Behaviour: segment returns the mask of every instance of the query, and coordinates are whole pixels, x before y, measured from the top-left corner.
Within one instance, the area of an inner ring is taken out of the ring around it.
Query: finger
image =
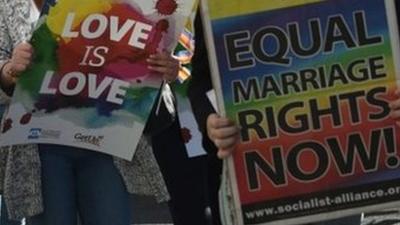
[[[28,50],[32,49],[32,45],[30,43],[26,42],[22,42],[18,44],[15,48],[15,50],[24,49],[24,50]]]
[[[159,52],[155,54],[150,55],[152,56],[157,57],[167,58],[172,57],[172,55],[170,51],[164,50],[161,52]]]
[[[234,125],[233,121],[232,121],[227,118],[220,117],[214,120],[211,120],[211,124],[210,124],[212,128],[216,129],[232,126]]]
[[[155,72],[161,73],[162,74],[166,74],[170,72],[170,69],[168,67],[160,66],[148,66],[149,69]]]
[[[400,97],[400,88],[399,88],[395,90],[395,95],[399,97]]]
[[[215,120],[221,117],[217,114],[215,113],[213,113],[208,116],[208,120],[213,121],[211,120]]]
[[[207,119],[207,129],[209,133],[210,134],[214,135],[215,130],[217,130],[221,128],[228,127],[233,125],[231,121],[229,119],[221,117],[218,115],[214,113],[212,114],[210,114]]]
[[[179,69],[179,61],[175,59],[154,59],[148,58],[147,61],[150,65],[151,66],[162,66],[170,68],[170,69],[178,71]]]
[[[19,58],[12,61],[13,64],[21,64],[28,65],[32,62],[30,61],[32,60],[23,58]]]
[[[28,67],[30,64],[31,60],[24,59],[20,59],[17,61],[13,61],[12,63],[12,67],[13,69],[17,69],[18,67],[23,66]]]
[[[166,66],[164,67],[168,66],[170,62],[166,60],[154,59],[148,58],[147,61],[149,64],[157,66],[157,65],[160,66]]]
[[[400,110],[394,110],[390,112],[390,117],[393,119],[400,119]]]
[[[389,105],[390,109],[394,110],[395,109],[399,109],[400,107],[400,99],[396,99],[396,100],[390,102]]]
[[[156,53],[158,54],[154,54],[150,55],[148,59],[154,60],[157,61],[168,61],[173,57],[169,54],[165,53]]]
[[[239,131],[236,126],[229,126],[231,127],[227,127],[216,129],[212,129],[210,133],[212,138],[216,139],[220,139],[227,138],[229,137],[238,135],[238,131]]]
[[[13,73],[11,74],[14,76],[18,76],[19,74],[20,73],[24,71],[28,68],[28,65],[24,64],[15,64],[12,68]]]
[[[33,50],[34,51],[32,46],[28,43],[22,43],[20,44],[14,49],[13,54],[14,55],[21,52],[25,52],[28,53],[33,54]]]
[[[214,140],[214,144],[219,148],[225,149],[232,148],[238,143],[237,138],[237,136],[232,136],[232,137],[221,139],[216,139]]]
[[[150,55],[148,59],[147,60],[149,63],[163,65],[171,67],[179,67],[179,61],[175,58],[169,53],[157,53],[159,54]]]
[[[23,51],[19,51],[14,54],[16,55],[13,55],[13,59],[17,60],[20,59],[26,59],[30,60],[31,59],[33,54],[30,52]]]
[[[217,156],[218,158],[223,159],[224,159],[232,155],[232,153],[234,150],[234,148],[231,148],[227,149],[218,149]]]
[[[33,54],[34,49],[33,48],[31,45],[24,45],[24,46],[18,49],[17,50],[17,51],[31,53],[29,54]]]

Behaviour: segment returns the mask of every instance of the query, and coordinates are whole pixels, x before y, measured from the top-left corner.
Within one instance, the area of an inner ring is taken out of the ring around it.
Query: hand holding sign
[[[23,62],[30,67],[21,78],[15,88],[13,99],[6,117],[9,121],[19,121],[10,126],[3,126],[2,144],[6,145],[22,143],[50,143],[81,147],[103,152],[127,159],[131,159],[162,81],[161,73],[169,81],[175,79],[179,65],[168,53],[156,53],[162,50],[171,51],[176,44],[178,37],[193,7],[194,1],[140,1],[136,0],[122,1],[106,0],[102,1],[92,0],[60,0],[50,9],[48,14],[37,27],[32,36],[32,44],[35,51],[35,57],[32,63]],[[104,137],[100,143],[93,144],[80,138],[81,136]]]
[[[239,142],[239,130],[237,126],[236,126],[234,122],[224,117],[221,117],[216,114],[211,114],[207,120],[207,132],[208,136],[214,143],[218,147],[218,152],[217,154],[219,158],[225,158],[231,155],[235,148]]]
[[[159,53],[150,55],[147,61],[150,64],[148,68],[153,71],[156,72],[161,73],[166,81],[171,82],[175,80],[178,75],[179,70],[180,68],[179,61],[173,57],[170,53],[166,52],[161,52],[163,53]]]
[[[31,45],[29,43],[23,42],[22,42],[15,47],[13,52],[11,58],[8,63],[5,64],[2,71],[2,79],[3,85],[7,87],[10,86],[14,85],[21,72],[25,71],[28,67],[31,62],[33,53],[33,49]]]

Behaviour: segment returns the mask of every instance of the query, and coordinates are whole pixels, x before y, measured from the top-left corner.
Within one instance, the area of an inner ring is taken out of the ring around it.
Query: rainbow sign
[[[298,224],[334,218],[398,205],[400,197],[400,129],[390,117],[389,102],[397,98],[394,93],[397,88],[399,69],[399,39],[394,0],[265,1],[255,1],[253,5],[246,1],[204,1],[202,3],[209,48],[214,84],[222,111],[241,127],[241,143],[228,163],[229,173],[228,181],[233,197],[231,203],[228,197],[223,198],[224,216],[233,218],[232,224]],[[232,205],[233,215],[227,205]]]
[[[146,59],[152,54],[163,51],[173,51],[185,24],[192,11],[195,1],[167,0],[124,0],[120,1],[110,0],[60,0],[39,23],[33,34],[31,42],[35,50],[33,65],[23,74],[16,87],[11,106],[3,122],[1,144],[6,145],[29,143],[48,143],[74,146],[103,152],[131,160],[162,80],[162,75],[149,71]]]

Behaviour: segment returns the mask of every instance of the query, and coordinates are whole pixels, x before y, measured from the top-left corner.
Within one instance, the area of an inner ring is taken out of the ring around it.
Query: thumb
[[[220,148],[219,150],[218,148],[217,156],[219,159],[223,159],[227,158],[232,155],[232,153],[234,149],[235,148],[225,149]]]

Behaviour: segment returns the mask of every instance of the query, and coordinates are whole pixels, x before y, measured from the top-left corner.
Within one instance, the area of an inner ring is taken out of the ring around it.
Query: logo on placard
[[[100,135],[99,136],[91,135],[85,135],[81,133],[76,133],[74,137],[75,141],[83,143],[91,144],[96,146],[99,147],[101,146],[101,143],[104,138],[104,136]]]
[[[61,131],[55,130],[45,130],[41,128],[31,128],[29,132],[28,139],[40,139],[38,138],[44,139],[42,138],[51,139],[57,139],[60,137]]]
[[[28,139],[40,139],[38,138],[42,135],[41,134],[42,129],[40,128],[31,128],[29,132]]]

